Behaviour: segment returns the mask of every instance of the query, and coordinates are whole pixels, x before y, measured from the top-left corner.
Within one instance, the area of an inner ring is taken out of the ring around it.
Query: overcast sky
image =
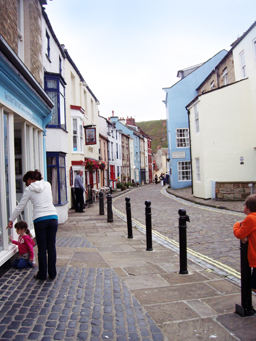
[[[116,116],[122,117],[133,116],[137,122],[166,118],[166,110],[162,102],[165,98],[165,92],[161,89],[171,86],[179,80],[176,76],[178,70],[204,62],[223,49],[230,50],[230,44],[245,32],[256,19],[256,0],[157,0],[47,0],[46,10],[54,31],[60,43],[64,44],[73,60],[91,89],[100,102],[99,108],[101,116],[110,117],[113,109]]]

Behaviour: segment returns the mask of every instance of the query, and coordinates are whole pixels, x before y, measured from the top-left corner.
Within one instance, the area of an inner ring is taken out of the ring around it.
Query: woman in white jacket
[[[56,270],[56,236],[58,225],[58,218],[56,210],[53,204],[52,192],[50,183],[42,180],[42,176],[39,170],[27,172],[23,177],[23,181],[25,182],[27,187],[25,189],[22,197],[19,203],[14,210],[10,217],[8,225],[9,229],[13,227],[13,222],[23,210],[29,200],[30,200],[33,206],[33,219],[38,249],[38,258],[39,268],[38,272],[34,277],[37,279],[45,280],[47,277],[47,262],[48,264],[48,273],[50,279],[54,279],[57,273]],[[47,251],[48,253],[48,263],[47,260]]]

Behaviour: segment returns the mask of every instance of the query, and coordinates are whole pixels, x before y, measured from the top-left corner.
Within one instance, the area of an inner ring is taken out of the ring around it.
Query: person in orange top
[[[247,216],[243,221],[239,221],[235,223],[233,229],[234,235],[244,243],[248,242],[248,254],[247,254],[249,265],[252,269],[253,268],[251,280],[251,285],[252,291],[256,292],[256,194],[247,197],[244,204],[244,212]]]

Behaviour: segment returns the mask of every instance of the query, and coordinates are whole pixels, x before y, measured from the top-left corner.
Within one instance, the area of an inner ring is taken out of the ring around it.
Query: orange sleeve
[[[236,222],[233,227],[233,230],[234,234],[238,239],[242,239],[250,235],[253,230],[255,230],[255,222],[249,214],[240,224],[240,222]]]

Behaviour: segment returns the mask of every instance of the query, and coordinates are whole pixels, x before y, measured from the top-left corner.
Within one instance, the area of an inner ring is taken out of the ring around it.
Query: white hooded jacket
[[[50,183],[42,180],[38,181],[32,182],[29,186],[25,188],[23,195],[19,203],[11,215],[9,221],[14,221],[24,209],[28,201],[30,200],[33,206],[33,220],[42,217],[54,215],[57,215],[57,212],[53,204],[52,192]]]

